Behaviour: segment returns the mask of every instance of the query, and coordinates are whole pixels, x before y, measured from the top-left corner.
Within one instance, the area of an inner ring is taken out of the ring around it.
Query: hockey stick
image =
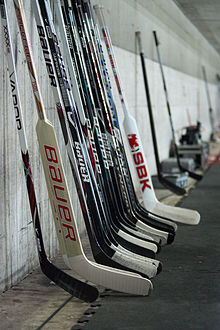
[[[157,36],[156,31],[153,31],[154,38],[156,47],[157,55],[160,67],[161,74],[166,101],[169,118],[171,130],[174,146],[177,162],[177,164],[181,172],[188,172],[188,175],[193,178],[197,180],[201,180],[203,176],[200,175],[193,172],[189,170],[184,168],[181,164],[176,141],[174,128],[173,123],[168,95],[164,73],[163,69],[162,62],[159,49],[159,42]]]
[[[198,212],[193,210],[184,209],[177,207],[173,207],[159,202],[156,197],[151,180],[150,185],[146,191],[146,189],[142,192],[142,196],[145,208],[157,216],[166,217],[174,221],[179,221],[180,217],[185,224],[192,220],[192,224],[196,224],[200,221],[200,216]],[[109,33],[107,26],[105,24],[101,6],[98,5],[93,7],[95,11],[103,34],[105,43],[115,78],[118,89],[119,94],[121,98],[122,103],[122,107],[124,108],[124,95],[121,96],[121,86],[118,79],[118,71],[117,66]],[[124,112],[126,117],[127,112],[125,108]],[[144,167],[148,170],[147,166]]]
[[[14,1],[15,9],[28,67],[32,83],[33,91],[39,118],[37,126],[37,130],[39,145],[42,156],[42,163],[45,168],[46,180],[48,184],[49,196],[52,202],[52,210],[55,216],[55,222],[57,218],[60,222],[61,233],[57,233],[63,235],[65,242],[65,248],[69,263],[74,270],[92,282],[102,284],[107,287],[114,287],[123,292],[135,292],[143,295],[148,294],[152,286],[151,282],[134,275],[116,272],[111,269],[104,268],[87,260],[82,250],[76,226],[65,177],[53,126],[47,121],[37,80],[29,44],[27,37],[26,26],[23,22],[24,20],[24,11],[20,1]]]
[[[209,91],[207,78],[206,71],[204,66],[202,66],[203,78],[204,78],[205,86],[207,97],[208,104],[209,110],[209,115],[211,127],[212,131],[210,136],[210,140],[213,141],[217,140],[216,139],[216,133],[215,129],[214,124],[213,109],[211,105],[211,100]]]
[[[146,69],[144,56],[143,47],[142,49],[141,35],[140,31],[135,33],[137,34],[136,35],[139,46],[141,62],[142,69],[143,73],[144,83],[147,101],[149,116],[151,128],[152,137],[154,150],[156,164],[158,177],[159,181],[166,187],[168,188],[176,194],[176,190],[177,186],[165,178],[163,174],[159,157],[158,147],[154,122],[152,107],[151,103],[149,87],[148,82]],[[183,188],[184,192],[185,194],[185,190]]]
[[[21,105],[16,72],[13,53],[12,52],[12,46],[10,32],[8,22],[7,8],[4,0],[0,0],[1,10],[1,15],[3,31],[5,42],[7,57],[11,89],[16,122],[23,163],[24,172],[25,176],[28,195],[35,235],[37,248],[41,270],[50,280],[74,296],[85,301],[90,302],[94,301],[98,296],[98,289],[80,281],[67,274],[50,262],[47,257],[44,247],[37,204],[29,157],[28,149],[23,118],[22,108]]]
[[[59,78],[59,83],[62,95],[65,101],[65,107],[68,123],[70,125],[73,142],[77,147],[77,152],[80,156],[79,161],[82,165],[83,158],[79,148],[80,146],[76,134],[78,135],[76,129],[77,123],[74,123],[76,114],[73,116],[68,114],[76,111],[69,89],[66,88],[69,84],[61,54],[55,32],[52,20],[52,15],[47,1],[39,1],[40,4],[39,9],[41,13],[45,27],[45,32],[41,23],[37,22],[38,31],[41,38],[41,44],[43,49],[47,55],[47,61],[50,57],[50,53],[47,47],[46,37],[52,52],[53,61],[56,63],[55,69]],[[87,228],[89,235],[93,234],[95,230],[95,237],[90,240],[95,260],[101,263],[119,268],[122,264],[124,269],[129,269],[125,265],[127,261],[123,254],[113,250],[106,242],[106,238],[98,224],[100,223],[100,219],[91,189],[90,180],[86,171],[86,181],[82,177],[83,184],[89,197],[86,202],[83,198],[81,201],[82,208],[86,223]],[[59,117],[61,120],[61,124],[64,135],[66,135],[66,125],[59,111]],[[57,83],[52,86],[55,98],[57,104]],[[101,278],[102,283],[109,282],[110,274],[106,274],[105,278]],[[111,286],[115,288],[120,287],[120,283],[115,283],[112,281]],[[129,266],[135,266],[131,259],[129,259]],[[68,150],[69,157],[71,161],[75,154],[71,155]],[[76,180],[76,183],[79,188],[79,193],[81,190],[78,180]],[[53,70],[52,61],[50,60],[52,72]],[[71,168],[75,167],[74,163],[71,163]],[[83,168],[83,173],[85,173],[85,162]],[[39,15],[37,14],[35,18],[39,20]],[[117,275],[116,278],[120,276],[120,271]],[[86,210],[89,205],[89,212]],[[80,193],[80,198],[82,198],[82,193]],[[116,271],[111,270],[114,274]],[[63,82],[65,78],[65,85]],[[98,279],[100,282],[100,275]]]

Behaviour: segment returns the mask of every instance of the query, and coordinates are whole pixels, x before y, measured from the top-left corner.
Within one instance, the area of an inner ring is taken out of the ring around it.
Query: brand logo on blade
[[[138,143],[136,134],[129,134],[128,137],[129,144],[131,149],[132,149],[132,151],[138,150],[139,145]]]
[[[144,160],[141,150],[140,152],[140,147],[138,141],[138,137],[135,135],[137,134],[129,134],[128,136],[128,140],[131,150],[133,159],[141,187],[142,192],[144,192],[146,188],[151,189],[152,189],[150,185],[150,179],[149,181],[148,175],[145,164],[144,165]]]
[[[75,230],[73,224],[74,218],[73,220],[72,215],[71,208],[67,205],[71,203],[68,199],[68,193],[66,190],[65,181],[61,165],[59,163],[59,159],[55,148],[51,146],[44,145],[44,149],[45,155],[43,156],[47,159],[49,177],[53,187],[52,190],[54,201],[55,212],[59,215],[59,219],[56,216],[56,220],[59,220],[60,220],[62,225],[67,231],[65,238],[76,242],[76,238]]]
[[[13,104],[15,112],[16,118],[17,128],[19,131],[22,127],[20,116],[20,112],[19,108],[17,92],[15,82],[13,76],[14,76],[14,72],[12,72],[10,76],[11,91],[12,91]]]

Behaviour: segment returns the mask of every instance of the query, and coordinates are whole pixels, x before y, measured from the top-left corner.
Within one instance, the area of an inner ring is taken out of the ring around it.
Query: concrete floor
[[[51,329],[55,330],[62,329],[77,329],[77,323],[79,326],[79,322],[86,323],[100,305],[102,302],[102,293],[104,292],[104,288],[99,287],[100,297],[95,303],[91,304],[82,302],[76,298],[71,297],[70,295],[52,283],[41,273],[40,269],[36,269],[22,281],[17,285],[0,295],[0,314],[1,316],[0,329],[28,330],[35,329]],[[175,205],[182,197],[173,195],[170,191],[164,189],[156,191],[159,200],[163,200],[164,203],[171,205]],[[220,150],[220,144],[211,145],[210,154],[218,154]],[[61,268],[68,272],[60,256],[54,262]],[[190,179],[190,189],[194,187],[195,181]]]

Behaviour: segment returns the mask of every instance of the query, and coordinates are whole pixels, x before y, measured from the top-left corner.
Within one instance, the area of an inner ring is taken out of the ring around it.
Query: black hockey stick
[[[145,90],[146,94],[148,109],[151,128],[152,137],[154,150],[156,164],[158,177],[159,181],[166,187],[175,193],[179,195],[183,195],[186,191],[182,188],[177,186],[173,183],[168,180],[164,175],[162,171],[161,165],[159,157],[158,147],[155,128],[153,114],[150,96],[150,94],[148,82],[146,69],[144,55],[141,39],[141,33],[136,31],[136,35],[139,46],[141,62],[143,74]]]
[[[94,301],[98,296],[98,289],[80,281],[67,274],[50,262],[47,257],[44,247],[37,204],[29,157],[28,147],[27,144],[24,124],[17,79],[11,41],[6,5],[4,0],[0,0],[1,10],[1,14],[3,31],[7,53],[7,56],[10,82],[17,127],[22,157],[28,195],[35,235],[37,248],[41,270],[46,276],[56,284],[74,296],[85,301],[90,302]]]
[[[161,74],[163,83],[163,87],[166,99],[167,108],[169,117],[170,124],[172,135],[174,146],[177,162],[177,164],[181,172],[188,172],[189,176],[197,180],[201,180],[203,176],[200,175],[193,172],[189,170],[184,168],[181,164],[179,155],[178,148],[176,142],[175,134],[174,129],[171,112],[170,105],[168,97],[168,93],[166,85],[165,77],[164,75],[162,63],[159,48],[159,42],[157,36],[156,31],[153,31],[154,38],[157,52],[158,59],[160,67]]]

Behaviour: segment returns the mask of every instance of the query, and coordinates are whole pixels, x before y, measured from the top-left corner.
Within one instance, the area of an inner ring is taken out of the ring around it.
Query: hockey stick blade
[[[187,172],[190,177],[197,180],[198,181],[200,181],[203,177],[203,176],[193,172],[189,170],[184,168],[184,166],[183,168],[181,164],[180,167],[181,171],[186,172]]]
[[[48,261],[45,263],[46,262],[41,263],[41,268],[43,273],[52,281],[57,285],[75,297],[76,297],[86,302],[92,302],[96,300],[98,298],[99,294],[98,290],[94,287],[71,276],[64,272]]]
[[[179,187],[171,182],[161,175],[158,175],[158,179],[160,182],[162,184],[167,188],[173,192],[178,195],[184,195],[186,192],[184,188]]]

